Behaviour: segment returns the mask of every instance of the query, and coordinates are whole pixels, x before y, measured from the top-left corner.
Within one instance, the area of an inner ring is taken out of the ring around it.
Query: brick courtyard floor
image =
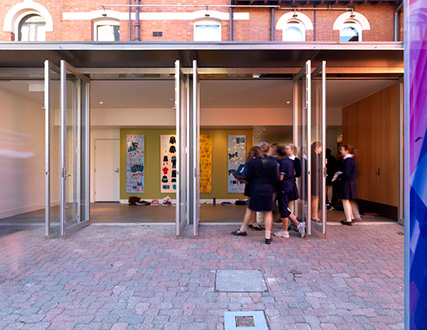
[[[209,329],[223,330],[224,311],[265,311],[271,329],[403,329],[403,243],[403,226],[392,224],[347,227],[329,226],[326,239],[319,237],[300,239],[294,232],[289,240],[275,239],[270,246],[263,244],[262,233],[252,232],[246,237],[235,237],[228,234],[237,226],[200,226],[200,238],[174,238],[174,226],[91,226],[65,239],[44,239],[42,226],[0,227],[0,329],[114,329],[178,329],[182,330]],[[268,293],[215,293],[216,270],[262,270],[267,283]]]

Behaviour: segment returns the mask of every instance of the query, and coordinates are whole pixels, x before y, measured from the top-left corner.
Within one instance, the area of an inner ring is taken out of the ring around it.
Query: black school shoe
[[[250,224],[249,225],[248,227],[252,230],[257,231],[261,231],[265,229],[259,225],[253,226],[255,225]]]
[[[272,240],[272,238],[267,239],[269,238],[265,238],[265,244],[271,244]]]
[[[247,236],[247,233],[245,231],[243,232],[239,230],[231,232],[232,235],[239,236]]]
[[[349,222],[345,220],[341,221],[342,226],[343,225],[352,226],[352,222]]]

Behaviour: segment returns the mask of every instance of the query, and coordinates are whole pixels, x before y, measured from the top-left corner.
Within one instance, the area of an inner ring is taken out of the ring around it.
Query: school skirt
[[[355,181],[351,181],[347,182],[342,182],[340,187],[339,196],[340,199],[344,199],[351,200],[356,199],[356,188]]]
[[[292,190],[289,193],[289,201],[294,201],[299,199],[299,195],[298,190],[296,183],[297,182],[294,182]]]
[[[270,197],[261,197],[251,196],[250,200],[249,201],[249,210],[259,212],[264,211],[268,212],[273,210],[273,200],[272,196]]]

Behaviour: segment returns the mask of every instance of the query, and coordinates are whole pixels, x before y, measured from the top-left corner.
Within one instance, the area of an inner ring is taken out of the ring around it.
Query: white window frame
[[[95,41],[99,41],[98,38],[98,27],[101,26],[107,25],[110,26],[119,26],[119,30],[120,28],[120,21],[116,19],[110,18],[101,18],[93,20],[93,30],[94,28],[93,35],[93,40]]]
[[[222,41],[222,35],[221,20],[220,20],[213,18],[208,18],[206,19],[199,19],[194,21],[193,28],[193,40],[196,41],[201,41],[201,42],[205,41],[209,41],[213,42],[218,41]],[[197,39],[196,36],[197,38],[196,30],[198,26],[207,26],[205,25],[214,26],[218,26],[218,33],[217,37],[219,37],[215,40],[205,40]]]
[[[23,40],[22,40],[21,40],[23,33],[22,29],[24,26],[24,22],[23,22],[26,18],[30,16],[34,17],[37,16],[43,19],[44,24],[42,33],[40,34],[36,32],[36,40],[24,40],[24,43],[26,41],[38,42],[45,41],[46,41],[46,22],[42,16],[38,14],[28,14],[21,19],[18,26],[17,34],[15,35],[15,39],[22,42]],[[42,38],[38,39],[39,35]],[[28,24],[31,25],[31,23]],[[21,35],[21,39],[20,37]]]
[[[306,34],[307,30],[313,30],[313,24],[308,16],[298,11],[293,11],[283,14],[279,19],[276,25],[276,30],[282,30],[282,41],[293,42],[291,41],[287,41],[285,32],[287,28],[292,27],[296,27],[301,30],[303,38],[302,41],[306,41]]]
[[[12,32],[15,36],[15,41],[18,41],[19,28],[21,20],[30,15],[38,15],[42,17],[46,22],[45,27],[45,32],[49,32],[53,31],[53,21],[51,16],[49,12],[46,8],[41,5],[30,0],[24,0],[26,1],[17,4],[10,9],[7,13],[4,20],[3,29],[6,32]]]
[[[334,30],[338,30],[340,34],[341,39],[341,31],[346,27],[352,27],[356,29],[359,35],[359,42],[363,41],[363,30],[370,30],[370,26],[369,22],[365,16],[357,12],[349,11],[339,16],[334,23],[333,28]]]

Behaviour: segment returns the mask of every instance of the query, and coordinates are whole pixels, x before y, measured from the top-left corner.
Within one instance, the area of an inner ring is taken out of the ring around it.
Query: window
[[[120,41],[120,25],[119,21],[115,20],[107,20],[103,19],[101,20],[95,21],[94,26],[94,41]]]
[[[305,33],[303,33],[303,29],[299,23],[295,24],[296,23],[292,24],[287,24],[288,27],[284,30],[283,31],[283,41],[304,41],[305,39]]]
[[[215,20],[201,20],[194,23],[194,41],[221,41],[221,25],[219,21]]]
[[[293,12],[289,12],[281,16],[278,21],[276,25],[276,30],[282,30],[282,40],[284,41],[295,42],[306,41],[306,30],[313,30],[313,24],[308,16],[300,12],[295,11]]]
[[[340,32],[340,42],[355,42],[359,41],[359,33],[355,27],[349,26],[345,26]]]
[[[370,30],[370,25],[366,17],[359,13],[352,11],[351,12],[347,12],[339,16],[336,20],[333,27],[334,30],[339,30],[340,36],[340,42],[358,42],[362,41],[362,30]]]
[[[40,15],[32,14],[26,16],[20,21],[18,29],[18,41],[45,41],[46,37],[45,35],[46,29],[46,22]]]

